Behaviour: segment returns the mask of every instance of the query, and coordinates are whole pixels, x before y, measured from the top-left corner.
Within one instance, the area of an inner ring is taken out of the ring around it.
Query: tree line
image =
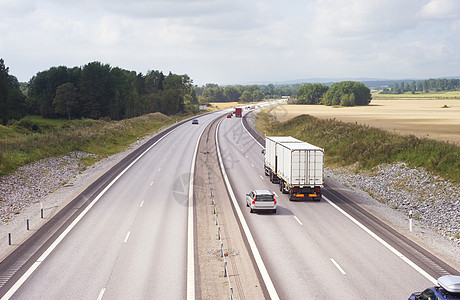
[[[416,81],[415,80],[406,83],[403,81],[399,83],[394,81],[392,88],[384,88],[381,93],[384,94],[400,94],[408,92],[414,94],[417,92],[428,92],[432,91],[436,92],[447,91],[454,91],[460,89],[460,79],[451,79],[442,78],[438,79],[431,79]]]
[[[192,81],[188,75],[179,75],[171,73],[165,75],[159,71],[150,71],[145,75],[98,62],[92,62],[80,67],[69,68],[64,66],[54,67],[36,74],[28,82],[25,95],[21,92],[19,83],[15,77],[8,74],[8,69],[4,65],[4,61],[0,59],[0,117],[5,125],[11,119],[17,119],[27,115],[40,115],[47,118],[90,118],[94,119],[105,118],[119,120],[158,111],[169,115],[173,114],[198,111],[198,99]]]
[[[332,84],[330,87],[322,84],[306,84],[301,86],[296,96],[296,103],[301,104],[322,104],[331,106],[332,105],[352,106],[359,105],[368,105],[372,98],[369,88],[362,83],[353,81],[345,81]]]
[[[245,86],[241,85],[233,86],[230,85],[223,87],[216,84],[209,83],[201,87],[195,87],[201,103],[218,102],[244,102],[242,103],[260,101],[264,99],[271,99],[280,98],[284,96],[290,96],[296,93],[300,86],[300,84],[290,85],[276,85],[272,84],[264,85],[251,85]]]

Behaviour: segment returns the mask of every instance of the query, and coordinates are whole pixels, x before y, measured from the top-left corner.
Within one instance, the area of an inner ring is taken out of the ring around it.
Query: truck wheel
[[[250,209],[250,213],[254,213],[254,211],[251,207]]]
[[[249,204],[246,200],[246,206],[249,207]]]
[[[275,215],[277,210],[275,209],[274,209],[273,212]]]

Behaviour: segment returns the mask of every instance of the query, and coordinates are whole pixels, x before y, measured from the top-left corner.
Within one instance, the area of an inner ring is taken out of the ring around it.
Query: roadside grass
[[[405,162],[412,167],[422,167],[429,171],[453,182],[460,182],[460,147],[454,144],[416,137],[412,135],[399,135],[380,129],[356,123],[350,123],[329,119],[320,119],[307,115],[300,115],[285,122],[277,122],[268,112],[260,112],[257,118],[256,127],[260,132],[264,132],[268,135],[291,136],[323,148],[325,152],[325,164],[333,166],[346,166],[358,163],[358,168],[369,169],[383,163]]]
[[[74,151],[81,151],[96,155],[101,158],[121,152],[138,139],[158,131],[161,127],[172,124],[186,116],[172,118],[159,113],[153,113],[146,115],[121,121],[95,120],[86,119],[78,120],[53,120],[36,117],[28,117],[8,126],[0,126],[0,176],[13,172],[19,167],[44,158],[66,155]],[[89,158],[82,161],[88,165],[93,164],[98,158]]]

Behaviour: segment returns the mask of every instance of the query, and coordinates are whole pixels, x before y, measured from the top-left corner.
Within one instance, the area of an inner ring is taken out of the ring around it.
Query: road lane
[[[278,214],[249,214],[244,202],[244,194],[255,188],[266,188],[276,191],[279,187],[270,183],[267,176],[261,181],[260,176],[263,172],[263,156],[260,148],[241,128],[241,119],[226,119],[221,124],[219,134],[221,149],[225,154],[225,166],[240,206],[248,223],[281,299],[295,299],[307,294],[313,298],[342,299],[344,294],[349,298],[366,298],[375,299],[384,298],[393,299],[406,298],[412,291],[433,284],[424,277],[383,246],[326,202],[291,202],[286,195],[279,194]],[[293,216],[297,217],[303,225],[299,224]],[[346,273],[341,272],[337,265]]]
[[[166,137],[148,152],[122,176],[100,199],[78,224],[71,231],[14,295],[13,299],[35,298],[62,299],[96,299],[100,296],[104,299],[169,298],[185,298],[186,292],[187,215],[188,192],[187,188],[194,148],[202,129],[214,116],[200,117],[200,125],[185,124]]]

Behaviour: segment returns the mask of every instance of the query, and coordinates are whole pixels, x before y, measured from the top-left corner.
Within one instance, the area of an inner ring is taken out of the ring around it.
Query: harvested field
[[[321,105],[282,105],[275,108],[270,112],[280,121],[285,121],[302,114],[306,114],[323,119],[334,119],[347,122],[356,122],[360,124],[365,124],[370,126],[405,135],[410,134],[423,138],[427,138],[450,142],[460,145],[460,100],[456,99],[438,99],[434,100],[422,99],[388,100],[376,99],[371,101],[370,106],[342,107],[333,107]]]

